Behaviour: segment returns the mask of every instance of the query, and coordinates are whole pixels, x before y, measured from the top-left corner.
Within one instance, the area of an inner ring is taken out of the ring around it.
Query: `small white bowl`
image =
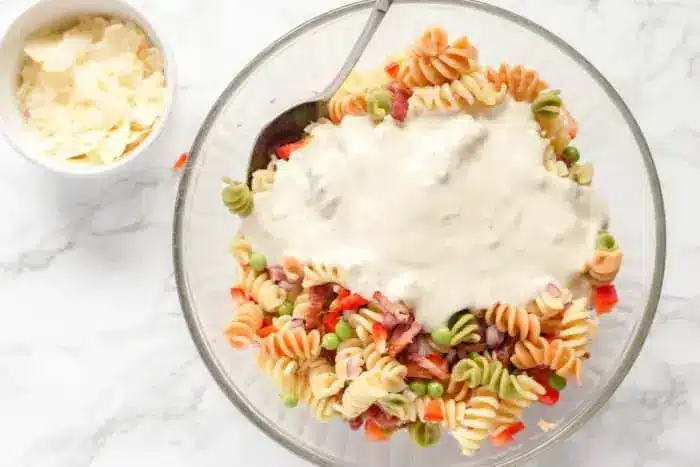
[[[0,43],[0,128],[13,148],[33,163],[61,174],[82,176],[97,175],[116,170],[123,167],[142,155],[161,133],[172,108],[177,85],[175,67],[172,53],[152,24],[143,14],[124,0],[39,0],[19,16],[9,28]],[[81,15],[104,15],[132,21],[141,27],[155,47],[161,50],[163,55],[167,97],[163,113],[146,139],[136,148],[127,155],[111,163],[103,165],[73,164],[53,159],[40,150],[41,139],[24,120],[16,93],[18,86],[20,68],[24,54],[23,49],[26,38],[39,29],[67,19],[74,18]]]

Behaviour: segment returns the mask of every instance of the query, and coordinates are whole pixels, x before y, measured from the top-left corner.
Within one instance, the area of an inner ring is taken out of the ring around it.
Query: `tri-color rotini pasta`
[[[606,230],[600,232],[578,277],[587,287],[548,283],[526,303],[486,303],[484,307],[459,309],[440,328],[424,329],[411,303],[390,299],[382,289],[367,297],[350,289],[348,271],[338,265],[302,260],[293,257],[265,258],[245,236],[237,234],[229,249],[240,270],[238,282],[230,289],[235,311],[223,334],[234,349],[256,349],[258,365],[280,391],[283,404],[291,408],[305,402],[315,419],[326,422],[340,417],[354,430],[364,426],[366,436],[372,441],[386,441],[403,428],[420,448],[438,443],[442,429],[448,431],[466,455],[474,455],[488,438],[496,447],[507,445],[523,427],[523,411],[537,405],[556,406],[568,382],[583,383],[584,370],[598,325],[597,316],[611,312],[619,300],[613,282],[620,271],[623,255],[614,237]],[[328,104],[328,118],[336,126],[349,116],[362,116],[377,123],[390,117],[400,124],[413,113],[453,112],[484,116],[508,100],[519,102],[538,125],[545,150],[542,155],[542,169],[584,187],[592,183],[592,164],[579,162],[580,152],[572,144],[578,133],[578,124],[565,105],[562,92],[551,88],[535,69],[504,63],[494,68],[481,66],[475,45],[466,36],[450,42],[446,31],[435,26],[429,29],[407,50],[390,59],[386,67],[366,73],[353,72]],[[292,152],[306,144],[307,138],[277,152],[269,166],[254,173],[250,186],[226,178],[222,196],[225,207],[241,217],[249,216],[274,184],[279,159],[294,158]]]

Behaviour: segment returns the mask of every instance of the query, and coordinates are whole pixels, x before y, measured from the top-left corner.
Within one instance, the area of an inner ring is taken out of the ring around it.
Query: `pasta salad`
[[[385,441],[404,428],[417,446],[437,444],[444,429],[456,440],[465,456],[475,454],[487,439],[496,447],[507,446],[523,428],[522,412],[533,404],[556,405],[567,383],[580,384],[599,316],[611,312],[619,300],[614,284],[624,256],[609,231],[606,207],[591,188],[593,165],[582,162],[574,142],[579,126],[558,92],[533,70],[503,63],[495,69],[479,63],[477,47],[465,36],[450,42],[444,29],[429,28],[407,51],[392,58],[383,68],[366,73],[354,72],[328,103],[327,117],[310,126],[302,140],[278,147],[268,168],[254,172],[250,185],[227,179],[221,195],[225,206],[244,221],[230,249],[241,273],[230,291],[236,309],[224,333],[234,349],[256,348],[258,365],[280,390],[282,404],[291,408],[304,402],[321,423],[339,418],[374,441]]]

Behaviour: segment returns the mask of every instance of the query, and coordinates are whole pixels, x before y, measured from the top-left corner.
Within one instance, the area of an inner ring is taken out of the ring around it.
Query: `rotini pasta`
[[[286,291],[278,286],[271,280],[266,272],[257,272],[247,265],[240,268],[240,286],[254,298],[263,311],[270,313],[274,312],[284,301],[286,297]]]
[[[397,79],[409,88],[438,85],[457,80],[463,75],[467,74],[477,69],[477,62],[478,54],[477,50],[466,37],[459,38],[452,45],[448,44],[447,32],[443,28],[435,27],[427,30],[417,41],[412,49],[409,57],[400,64]]]
[[[226,185],[222,190],[221,194],[223,203],[229,210],[231,212],[241,217],[247,217],[253,212],[254,203],[253,194],[247,185],[241,182],[236,182],[228,178],[223,178]]]
[[[416,399],[413,404],[415,408],[415,415],[411,414],[417,420],[425,422],[431,420],[425,420],[426,408],[431,401],[438,401],[440,405],[443,416],[441,423],[447,430],[453,430],[460,426],[464,421],[467,410],[467,402],[459,402],[453,399],[439,398],[432,398],[428,396],[424,396]]]
[[[451,434],[458,442],[464,455],[472,455],[478,451],[491,430],[493,426],[499,406],[499,402],[495,395],[484,388],[477,389],[474,395],[469,402],[464,417],[460,426],[452,431]]]
[[[313,263],[304,266],[304,272],[303,287],[308,288],[317,285],[331,283],[345,286],[346,282],[346,272],[340,267]]]
[[[539,93],[548,88],[548,84],[542,79],[536,71],[527,69],[520,65],[512,67],[503,62],[498,69],[488,68],[486,74],[488,79],[496,88],[500,88],[505,85],[510,96],[517,101],[532,102]]]
[[[383,316],[382,312],[373,310],[369,307],[361,307],[358,311],[351,314],[347,317],[348,322],[353,329],[360,340],[366,345],[372,342],[372,327],[377,323],[381,323]]]
[[[275,178],[275,162],[273,161],[264,169],[259,169],[254,172],[252,176],[251,183],[252,193],[261,193],[269,190],[274,182]]]
[[[225,329],[224,333],[231,346],[238,349],[242,349],[248,347],[256,338],[256,331],[261,327],[263,318],[263,313],[259,306],[252,302],[244,302],[238,306],[234,317]]]
[[[468,400],[471,394],[471,389],[466,381],[455,381],[454,379],[450,379],[446,392],[449,397],[457,401],[461,401]]]
[[[261,348],[262,352],[270,355],[279,356],[286,356],[298,360],[312,360],[319,356],[321,348],[320,343],[320,334],[318,330],[314,330],[307,332],[302,328],[284,328],[260,340]]]
[[[400,392],[406,388],[406,384],[405,379],[407,375],[407,368],[396,360],[380,351],[375,343],[371,343],[363,350],[363,357],[367,371],[378,371],[381,375],[382,381],[389,392]]]
[[[349,419],[359,416],[373,404],[389,394],[388,391],[382,383],[380,373],[376,372],[366,372],[350,383],[343,394],[340,404],[336,404],[333,408]]]
[[[574,350],[577,357],[583,356],[587,351],[589,341],[590,337],[591,321],[590,315],[587,309],[587,298],[580,298],[573,301],[570,306],[566,309],[562,318],[561,325],[558,336],[563,342],[565,346],[570,347]]]
[[[502,427],[507,426],[517,422],[522,419],[523,410],[533,405],[533,401],[529,399],[520,397],[510,398],[512,399],[501,400],[494,419],[492,429],[495,433],[497,431]]]
[[[357,116],[365,115],[367,112],[367,98],[364,92],[359,92],[351,93],[341,89],[328,101],[328,112],[330,120],[334,123],[340,123],[344,117],[348,115]]]
[[[320,357],[313,360],[308,364],[309,380],[314,397],[318,399],[322,399],[334,396],[340,392],[344,388],[345,381],[338,377],[330,363],[324,357]]]
[[[279,357],[271,354],[259,353],[257,359],[258,366],[271,378],[274,383],[284,390],[289,389],[290,385],[290,378],[293,378],[299,368],[297,361],[285,356],[281,356]]]
[[[621,250],[607,251],[598,250],[595,253],[593,260],[589,262],[587,272],[588,277],[594,285],[601,285],[611,283],[617,275],[620,269],[623,256]]]
[[[335,366],[335,371],[339,378],[344,381],[356,378],[359,374],[364,363],[364,352],[363,343],[358,339],[351,339],[343,342],[339,345],[336,355]]]
[[[463,342],[474,343],[478,342],[482,339],[479,333],[479,325],[477,324],[475,316],[470,311],[462,314],[450,328],[451,336],[450,345],[455,346]]]
[[[533,341],[518,342],[515,347],[514,354],[511,359],[511,363],[519,369],[528,369],[543,366],[552,369],[559,375],[565,378],[570,378],[575,377],[580,383],[581,373],[581,359],[577,357],[574,349],[566,346],[562,340],[558,339],[549,342],[543,338],[539,338]]]
[[[488,324],[495,324],[498,329],[502,332],[506,332],[513,337],[519,337],[520,340],[531,340],[540,336],[541,331],[539,318],[535,315],[528,313],[525,307],[518,307],[500,303],[494,305],[487,310],[485,314],[485,318]]]
[[[511,374],[499,361],[491,361],[483,356],[473,356],[475,357],[460,360],[452,370],[451,379],[458,382],[464,381],[472,388],[482,386],[497,394],[502,399],[507,399],[521,397],[536,401],[539,394],[544,394],[545,390],[542,386],[530,377],[524,374],[516,375]]]
[[[483,73],[479,71],[475,71],[461,77],[457,80],[445,84],[426,87],[414,88],[412,96],[409,100],[409,106],[424,110],[462,110],[468,112],[478,112],[502,103],[506,96],[506,89],[504,85],[498,90],[488,81]]]
[[[253,251],[252,246],[242,234],[238,234],[234,239],[231,245],[230,249],[231,255],[235,258],[239,265],[243,266],[248,265],[251,255]]]

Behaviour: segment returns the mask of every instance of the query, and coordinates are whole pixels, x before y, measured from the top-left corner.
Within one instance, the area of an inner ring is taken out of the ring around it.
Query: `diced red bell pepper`
[[[189,153],[186,152],[181,154],[173,165],[171,169],[176,170],[183,168],[186,164],[189,158]]]
[[[273,324],[272,319],[271,317],[267,316],[265,317],[264,317],[262,322],[261,327],[265,327],[270,326]]]
[[[265,338],[267,337],[276,331],[276,329],[274,326],[270,325],[270,326],[263,327],[261,328],[257,331],[257,335],[261,338]]]
[[[351,430],[355,431],[359,430],[362,426],[364,422],[363,418],[360,415],[359,417],[358,417],[348,420],[348,424]]]
[[[425,421],[432,422],[441,422],[444,418],[443,406],[440,400],[436,399],[432,399],[428,403],[425,408],[424,417]]]
[[[336,300],[336,304],[333,311],[339,311],[339,312],[355,310],[367,304],[368,300],[364,299],[361,295],[357,294],[351,294],[343,298]]]
[[[527,369],[527,374],[531,377],[538,383],[546,387],[550,387],[548,382],[551,371],[549,368],[533,368],[528,370]]]
[[[603,285],[596,288],[593,293],[593,298],[594,306],[598,315],[602,315],[611,312],[619,300],[615,286],[611,284]]]
[[[380,323],[375,323],[372,328],[372,334],[374,342],[385,342],[388,338],[388,330]]]
[[[514,441],[514,436],[525,428],[525,425],[521,422],[516,422],[499,431],[499,432],[494,435],[490,435],[490,441],[493,446],[497,448],[503,447]]]
[[[538,397],[540,402],[545,405],[552,406],[556,405],[558,402],[560,397],[560,393],[554,389],[547,385],[545,385],[546,393]]]
[[[392,431],[383,429],[378,423],[371,419],[368,419],[365,423],[365,435],[369,440],[374,441],[380,442],[387,441],[391,438]]]
[[[340,319],[341,315],[341,311],[331,311],[326,314],[322,319],[322,323],[326,332],[333,332]]]
[[[235,302],[246,301],[255,301],[251,294],[247,292],[244,288],[240,287],[230,287],[230,293],[231,297]]]
[[[385,67],[385,72],[392,78],[397,78],[400,66],[397,62],[392,62],[388,63]]]
[[[341,288],[336,299],[338,301],[339,301],[349,296],[350,296],[350,292],[348,289],[342,288]]]
[[[299,149],[307,144],[307,139],[300,139],[299,141],[283,145],[276,148],[275,152],[278,158],[286,160],[290,158],[292,152]]]

